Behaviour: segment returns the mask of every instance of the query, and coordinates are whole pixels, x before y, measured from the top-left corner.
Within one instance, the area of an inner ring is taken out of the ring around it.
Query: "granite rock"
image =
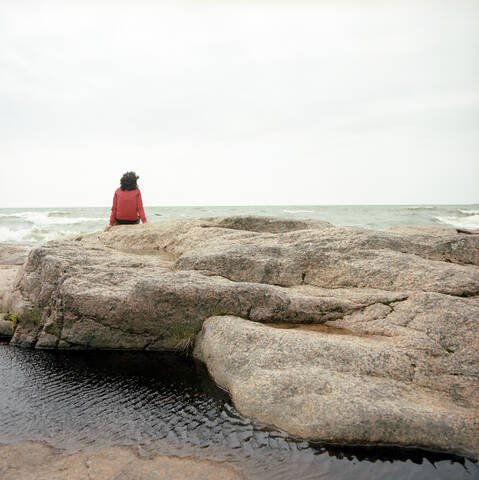
[[[477,458],[479,451],[479,402],[477,333],[471,331],[472,317],[478,318],[479,308],[473,308],[461,299],[448,299],[439,294],[420,294],[415,298],[398,302],[393,311],[389,306],[376,304],[361,316],[354,313],[344,324],[378,324],[367,328],[361,327],[339,332],[340,328],[322,331],[311,331],[300,329],[279,329],[231,316],[216,316],[206,320],[196,342],[194,357],[206,364],[211,375],[220,386],[229,391],[236,408],[244,414],[268,424],[273,424],[296,436],[310,440],[346,444],[395,444],[455,452]],[[440,304],[438,308],[454,323],[452,331],[444,335],[431,327],[428,312],[431,302]],[[405,322],[408,310],[416,313],[411,323]],[[466,315],[468,325],[461,325],[461,315]],[[381,328],[389,323],[389,316],[395,328]],[[473,332],[475,339],[467,338]]]
[[[450,228],[400,227],[384,231],[334,226],[325,222],[261,217],[226,217],[178,220],[142,225],[113,227],[110,231],[50,242],[31,251],[8,298],[10,311],[16,313],[19,323],[11,342],[16,345],[65,349],[183,349],[191,345],[198,331],[194,355],[205,363],[215,381],[230,392],[237,408],[243,413],[304,438],[343,443],[390,443],[444,450],[479,457],[478,426],[479,236],[460,233]]]

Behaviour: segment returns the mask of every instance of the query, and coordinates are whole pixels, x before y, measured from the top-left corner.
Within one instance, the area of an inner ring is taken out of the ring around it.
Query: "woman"
[[[146,224],[147,222],[143,207],[141,193],[137,185],[138,177],[135,172],[126,172],[122,177],[120,182],[121,186],[115,191],[111,213],[109,226],[105,227],[105,232],[115,225],[130,224],[137,224],[141,221]]]

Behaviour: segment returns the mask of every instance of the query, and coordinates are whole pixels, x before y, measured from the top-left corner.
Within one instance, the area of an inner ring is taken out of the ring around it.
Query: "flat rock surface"
[[[162,456],[147,458],[138,457],[131,449],[120,447],[111,447],[93,452],[65,455],[42,444],[30,442],[0,446],[0,479],[5,480],[153,480],[208,480],[212,479],[239,480],[243,478],[230,467],[224,464],[218,464],[210,461]]]
[[[45,244],[31,252],[9,297],[9,307],[19,318],[12,344],[48,348],[75,349],[181,349],[190,347],[199,331],[194,354],[205,363],[216,382],[228,389],[239,411],[306,438],[344,443],[389,443],[421,446],[479,456],[478,406],[479,236],[441,227],[403,227],[382,231],[334,226],[326,222],[262,217],[224,217],[175,220],[143,225],[113,227],[109,232],[77,236]],[[257,324],[324,325],[323,330],[275,329]]]

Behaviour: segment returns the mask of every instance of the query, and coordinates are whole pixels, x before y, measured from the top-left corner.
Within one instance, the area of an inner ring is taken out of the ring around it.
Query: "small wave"
[[[60,216],[66,216],[70,215],[70,213],[65,211],[52,211],[48,212],[48,214],[49,217]]]
[[[434,217],[442,223],[448,224],[453,226],[457,228],[474,229],[479,229],[479,215],[472,215],[465,217]]]
[[[16,230],[11,230],[5,227],[0,227],[0,242],[20,242],[27,241],[22,238],[26,236],[32,231],[30,229]]]
[[[0,217],[7,218],[5,217],[13,218],[17,218],[22,220],[39,226],[54,225],[63,225],[102,221],[103,222],[107,221],[107,218],[99,217],[68,217],[50,216],[50,214],[56,212],[41,212],[25,211],[27,212],[12,213],[8,214],[0,213]]]
[[[433,206],[410,206],[412,207],[407,207],[407,210],[427,210],[434,209],[437,207]]]
[[[459,212],[464,214],[473,215],[478,215],[479,213],[479,209],[458,209]]]
[[[34,242],[44,242],[61,238],[69,235],[78,234],[80,232],[68,231],[55,231],[44,229],[35,228],[31,229],[24,229],[12,230],[6,227],[0,227],[0,242],[11,242],[20,243],[25,242],[29,243]]]
[[[314,213],[313,211],[309,210],[291,210],[283,209],[283,212],[286,213],[294,214],[299,213]]]

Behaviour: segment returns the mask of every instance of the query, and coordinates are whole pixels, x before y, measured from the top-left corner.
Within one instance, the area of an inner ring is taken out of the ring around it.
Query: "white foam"
[[[23,237],[29,234],[31,231],[30,229],[16,230],[11,230],[5,227],[0,227],[0,242],[19,242],[24,241]]]
[[[107,221],[107,218],[93,217],[62,217],[50,216],[50,213],[59,213],[57,212],[43,212],[25,211],[27,212],[12,213],[8,214],[0,213],[0,217],[18,218],[38,226],[55,225],[63,225],[83,223],[90,222]]]
[[[17,243],[28,242],[28,243],[35,242],[44,242],[61,238],[66,236],[75,234],[77,235],[81,232],[67,231],[54,231],[35,228],[12,230],[6,227],[0,227],[0,242],[13,242]]]
[[[479,229],[479,215],[471,215],[466,217],[434,217],[438,220],[443,223],[451,225],[457,228],[472,229]]]
[[[475,215],[479,214],[479,210],[477,209],[458,209],[459,212],[466,214],[471,214]]]
[[[434,206],[410,206],[412,207],[407,207],[408,210],[423,210],[423,209],[427,210],[437,208]]]

